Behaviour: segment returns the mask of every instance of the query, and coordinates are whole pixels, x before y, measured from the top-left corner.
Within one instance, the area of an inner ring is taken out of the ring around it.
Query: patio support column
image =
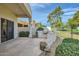
[[[0,44],[1,42],[1,17],[0,19]]]
[[[17,20],[14,20],[14,38],[15,40],[18,36],[18,29]]]
[[[31,25],[32,20],[33,19],[29,18],[29,33],[30,31],[29,37],[32,38],[32,23]]]

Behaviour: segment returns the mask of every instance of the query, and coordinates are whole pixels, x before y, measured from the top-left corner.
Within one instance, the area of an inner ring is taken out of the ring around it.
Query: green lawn
[[[79,33],[79,30],[77,29],[73,29],[73,32]]]
[[[67,38],[71,38],[71,32],[67,31],[58,31],[57,34],[58,36],[64,38],[62,39]],[[74,39],[78,39],[79,41],[79,34],[77,34],[73,33],[73,37]]]
[[[67,38],[68,39],[64,39],[61,45],[60,45],[56,48],[55,55],[58,56],[79,56],[79,40]]]

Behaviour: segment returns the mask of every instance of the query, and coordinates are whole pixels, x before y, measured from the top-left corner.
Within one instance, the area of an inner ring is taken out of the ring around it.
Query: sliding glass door
[[[7,20],[7,40],[13,39],[14,35],[14,23],[11,21]]]
[[[14,38],[14,22],[1,18],[1,42],[5,42],[6,41]]]

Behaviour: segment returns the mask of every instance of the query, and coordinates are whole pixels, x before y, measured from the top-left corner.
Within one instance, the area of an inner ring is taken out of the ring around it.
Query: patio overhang
[[[25,3],[26,4],[22,3],[3,3],[5,4],[1,4],[3,5],[9,9],[12,13],[16,15],[17,19],[19,17],[26,17],[31,18],[32,16],[32,12],[29,4]]]

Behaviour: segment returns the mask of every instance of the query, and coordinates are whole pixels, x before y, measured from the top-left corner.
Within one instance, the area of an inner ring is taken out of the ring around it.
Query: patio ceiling
[[[32,12],[30,7],[29,4],[25,3],[27,4],[21,3],[6,3],[2,4],[4,5],[11,11],[17,16],[15,17],[26,17],[31,18],[32,16]]]

